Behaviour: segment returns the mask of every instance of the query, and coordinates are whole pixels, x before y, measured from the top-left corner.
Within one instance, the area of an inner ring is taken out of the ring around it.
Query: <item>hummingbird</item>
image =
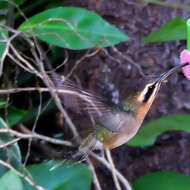
[[[66,80],[63,84],[63,88],[68,90],[68,94],[64,95],[64,101],[66,105],[72,107],[77,111],[78,108],[82,109],[94,118],[95,124],[95,130],[91,133],[82,141],[78,151],[84,152],[92,148],[93,145],[98,141],[102,143],[105,149],[112,149],[118,147],[127,142],[136,135],[142,123],[154,100],[158,93],[162,83],[171,75],[177,71],[184,66],[188,65],[188,63],[184,63],[176,66],[167,71],[160,75],[155,79],[147,83],[142,90],[138,91],[131,95],[125,100],[118,104],[112,104],[111,106],[106,103],[102,97],[98,96],[93,93],[86,91],[77,86],[70,81]]]

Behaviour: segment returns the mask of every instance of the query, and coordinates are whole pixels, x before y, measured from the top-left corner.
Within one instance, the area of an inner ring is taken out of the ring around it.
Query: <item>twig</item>
[[[91,50],[87,50],[87,51],[81,58],[77,60],[75,64],[71,70],[66,76],[66,78],[69,78],[73,73],[81,62],[85,60],[86,58],[91,57],[97,54],[100,50],[101,49],[97,49],[97,50],[91,53],[88,52]]]
[[[7,55],[8,56],[14,61],[12,62],[14,62],[20,66],[20,67],[29,72],[32,73],[36,74],[37,76],[41,78],[41,76],[39,72],[23,57],[21,56],[11,43],[18,35],[23,34],[23,38],[25,36],[21,31],[17,31],[9,28],[10,27],[4,27],[9,31],[14,32],[14,34],[8,39],[2,32],[3,39],[4,37],[6,43],[6,47],[1,58],[0,67],[0,76],[2,75],[3,69],[4,61]],[[11,49],[16,57],[16,58],[11,54],[9,53],[9,49]],[[29,44],[31,45],[32,43],[30,42]],[[29,41],[28,39],[27,41]],[[22,64],[23,63],[25,64]]]
[[[49,78],[45,72],[45,70],[43,73],[45,76],[44,80],[43,80],[47,87],[48,85],[50,92],[50,93],[54,99],[56,104],[58,108],[64,116],[64,117],[72,132],[77,141],[80,142],[81,140],[80,136],[79,135],[78,131],[77,131],[75,126],[68,115],[66,111],[63,107],[61,103],[61,101],[57,94],[56,95],[56,91],[53,89],[54,87],[53,85],[52,88],[49,82],[50,79]]]
[[[105,150],[107,158],[111,166],[112,174],[115,185],[117,190],[121,190],[121,189],[118,179],[116,175],[116,169],[113,161],[111,155],[110,150],[106,148]]]
[[[42,74],[42,78],[41,78],[44,83],[49,89],[49,91],[51,95],[54,99],[55,103],[57,106],[57,107],[64,116],[67,123],[73,134],[75,138],[78,142],[81,142],[81,139],[79,134],[75,126],[68,115],[66,111],[63,107],[61,103],[61,101],[59,97],[55,91],[53,90],[55,87],[54,83],[52,81],[45,70],[43,62],[38,58],[38,56],[34,50],[33,48],[32,52],[38,66],[41,74]],[[39,46],[38,49],[40,49]]]
[[[40,93],[40,101],[38,109],[37,115],[34,122],[32,129],[32,136],[35,132],[36,126],[39,118],[40,116],[42,104],[42,96]],[[28,147],[25,159],[23,165],[26,166],[26,164],[30,155],[31,148],[32,138],[33,137],[29,138],[28,145]]]
[[[120,180],[123,184],[126,189],[127,190],[132,190],[132,188],[130,184],[124,176],[116,169],[115,170],[116,174]],[[95,159],[99,161],[110,170],[112,170],[111,166],[105,158],[99,156],[92,152],[91,151],[90,155],[95,158]]]
[[[73,144],[69,141],[60,140],[49,137],[42,135],[36,134],[38,133],[28,134],[24,134],[16,131],[9,128],[10,129],[0,129],[0,133],[8,133],[12,134],[12,135],[20,138],[21,139],[30,139],[28,138],[43,140],[50,143],[55,144],[62,145],[66,146],[73,147]]]
[[[6,55],[14,62],[19,66],[26,71],[30,73],[35,74],[38,76],[38,74],[37,73],[32,71],[23,65],[22,63],[9,53]]]
[[[110,57],[108,58],[110,59],[118,63],[118,64],[122,64],[120,59],[118,59],[111,55],[110,54],[106,48],[103,48],[102,50],[106,55],[106,56]]]
[[[98,108],[95,104],[91,99],[89,99],[88,93],[84,91],[81,90],[81,93],[79,93],[75,91],[67,89],[54,88],[56,87],[49,89],[49,88],[33,87],[27,87],[25,88],[20,88],[4,89],[0,90],[0,94],[7,94],[23,92],[32,91],[38,91],[42,93],[43,92],[48,92],[59,93],[64,94],[75,95],[92,105],[92,106],[98,110],[95,111],[99,112]],[[56,94],[55,94],[56,96],[58,95]],[[61,106],[62,108],[62,105]]]
[[[67,63],[69,59],[69,55],[67,51],[67,50],[64,49],[65,57],[64,61],[59,65],[55,68],[47,72],[47,73],[51,73],[55,72],[55,71],[63,66]]]
[[[11,43],[10,46],[10,47],[15,55],[18,59],[19,60],[24,63],[27,68],[37,74],[36,69],[23,57],[22,57],[14,47]]]
[[[4,148],[13,144],[19,141],[21,138],[17,138],[15,139],[14,139],[10,141],[7,142],[7,143],[0,145],[0,149]]]
[[[75,32],[76,37],[77,36],[84,41],[87,41],[85,42],[90,43],[89,39],[84,36],[83,36],[78,32],[75,30],[78,28],[76,28],[67,20],[63,18],[50,18],[46,19],[46,20],[42,22],[37,25],[38,26],[45,24],[49,22],[61,22],[65,23],[68,27],[68,29],[69,27],[74,34]],[[63,37],[58,35],[59,36],[58,40],[62,40],[63,42]],[[45,32],[47,33],[43,32],[45,33],[41,33],[41,35],[46,35],[49,33]],[[56,35],[58,33],[54,33],[52,32],[48,34]],[[67,45],[69,48],[70,46],[69,44],[69,46]]]
[[[0,159],[0,164],[6,167],[14,172],[19,176],[25,180],[26,181],[37,190],[46,190],[44,188],[40,186],[35,184],[34,181],[33,181],[28,177],[23,174],[17,170],[11,165],[4,161]]]
[[[3,38],[7,40],[6,48],[5,49],[1,57],[0,68],[0,77],[1,77],[3,70],[4,61],[9,51],[9,48],[12,40],[13,40],[22,32],[19,31],[15,32],[14,36],[13,34],[8,40],[7,37],[2,33]]]
[[[126,63],[130,63],[130,64],[135,66],[138,70],[141,76],[144,77],[145,75],[140,65],[134,62],[130,57],[123,55],[123,53],[122,53],[114,46],[112,46],[112,48],[114,51],[115,52],[121,57],[125,60],[128,62]]]
[[[90,159],[90,158],[87,157],[86,161],[87,161],[89,167],[90,167],[93,177],[93,181],[96,188],[96,190],[102,190],[102,189],[99,182],[98,178],[96,174],[95,169]]]

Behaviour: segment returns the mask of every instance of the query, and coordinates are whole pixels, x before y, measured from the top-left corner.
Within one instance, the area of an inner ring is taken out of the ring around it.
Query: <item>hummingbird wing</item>
[[[99,126],[104,127],[114,132],[118,132],[120,129],[122,125],[121,115],[117,112],[111,107],[108,106],[106,102],[102,97],[88,91],[86,91],[79,87],[74,83],[70,80],[67,79],[62,82],[61,88],[67,91],[64,92],[66,93],[61,93],[59,94],[60,96],[63,100],[65,106],[77,112],[86,111],[89,115],[93,116],[96,122]],[[60,84],[59,87],[60,89]]]
[[[94,117],[101,117],[103,114],[104,113],[108,111],[108,107],[104,104],[104,102],[103,98],[92,93],[84,90],[75,84],[71,81],[70,80],[66,80],[65,82],[64,80],[63,87],[64,89],[68,90],[68,94],[64,94],[64,104],[70,108],[73,108],[78,110],[87,112]]]
[[[114,109],[114,113],[111,109],[109,112],[105,113],[104,113],[102,117],[98,117],[97,119],[97,123],[101,126],[107,128],[107,129],[112,131],[113,132],[119,132],[122,127],[125,123],[126,119],[126,117],[124,113],[122,111],[118,110],[117,114]]]

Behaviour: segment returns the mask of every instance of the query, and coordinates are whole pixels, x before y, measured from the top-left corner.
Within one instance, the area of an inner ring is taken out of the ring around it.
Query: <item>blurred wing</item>
[[[120,128],[122,124],[119,114],[115,113],[112,112],[112,108],[106,105],[106,104],[103,98],[92,93],[87,91],[85,91],[79,87],[70,80],[67,79],[62,82],[61,87],[59,84],[58,88],[64,89],[63,93],[59,93],[58,91],[59,96],[63,99],[64,105],[69,108],[76,112],[79,112],[84,111],[95,118],[96,122],[103,127],[107,128],[107,129],[112,131],[115,132],[119,131]]]
[[[104,127],[112,131],[112,132],[116,132],[120,131],[121,128],[124,124],[125,126],[126,117],[124,113],[120,111],[119,111],[116,113],[113,112],[113,111],[109,111],[111,112],[108,112],[104,114],[103,115],[103,116],[98,118],[97,120],[98,124],[99,124]]]
[[[70,91],[70,93],[64,95],[64,104],[70,108],[79,109],[79,111],[83,111],[87,112],[94,117],[99,117],[103,116],[103,113],[109,112],[109,108],[105,105],[103,98],[87,91],[85,91],[72,82],[73,81],[65,80],[62,87],[66,90]]]

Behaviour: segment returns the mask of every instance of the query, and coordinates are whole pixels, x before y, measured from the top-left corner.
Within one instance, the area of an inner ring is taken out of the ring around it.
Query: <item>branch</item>
[[[91,170],[93,177],[93,181],[95,186],[97,190],[102,190],[101,185],[100,187],[100,183],[96,174],[95,168],[94,167],[90,159],[91,158],[87,158],[87,162],[89,167]]]
[[[106,148],[105,150],[107,158],[111,166],[112,174],[115,185],[117,190],[121,190],[121,187],[118,180],[116,173],[116,169],[113,161],[111,155],[110,150]]]
[[[9,128],[10,129],[0,129],[0,133],[10,133],[12,135],[17,137],[21,139],[30,139],[28,138],[43,140],[50,143],[55,144],[62,145],[66,146],[73,147],[73,144],[72,143],[68,141],[60,140],[49,137],[42,135],[40,135],[36,133],[28,134],[24,134],[16,131]]]
[[[10,141],[7,142],[7,143],[0,145],[0,149],[2,149],[15,143],[19,141],[20,139],[21,138],[18,138],[14,139]]]
[[[123,184],[126,189],[127,190],[132,190],[132,188],[130,184],[124,176],[116,169],[115,168],[115,172],[118,177]],[[99,156],[92,152],[89,154],[94,158],[99,161],[111,171],[112,171],[112,168],[108,161],[104,158]]]
[[[6,167],[14,172],[20,177],[24,179],[26,181],[37,190],[46,190],[44,188],[40,186],[35,184],[34,181],[33,181],[28,177],[17,170],[11,165],[6,162],[2,160],[0,160],[0,164]]]

